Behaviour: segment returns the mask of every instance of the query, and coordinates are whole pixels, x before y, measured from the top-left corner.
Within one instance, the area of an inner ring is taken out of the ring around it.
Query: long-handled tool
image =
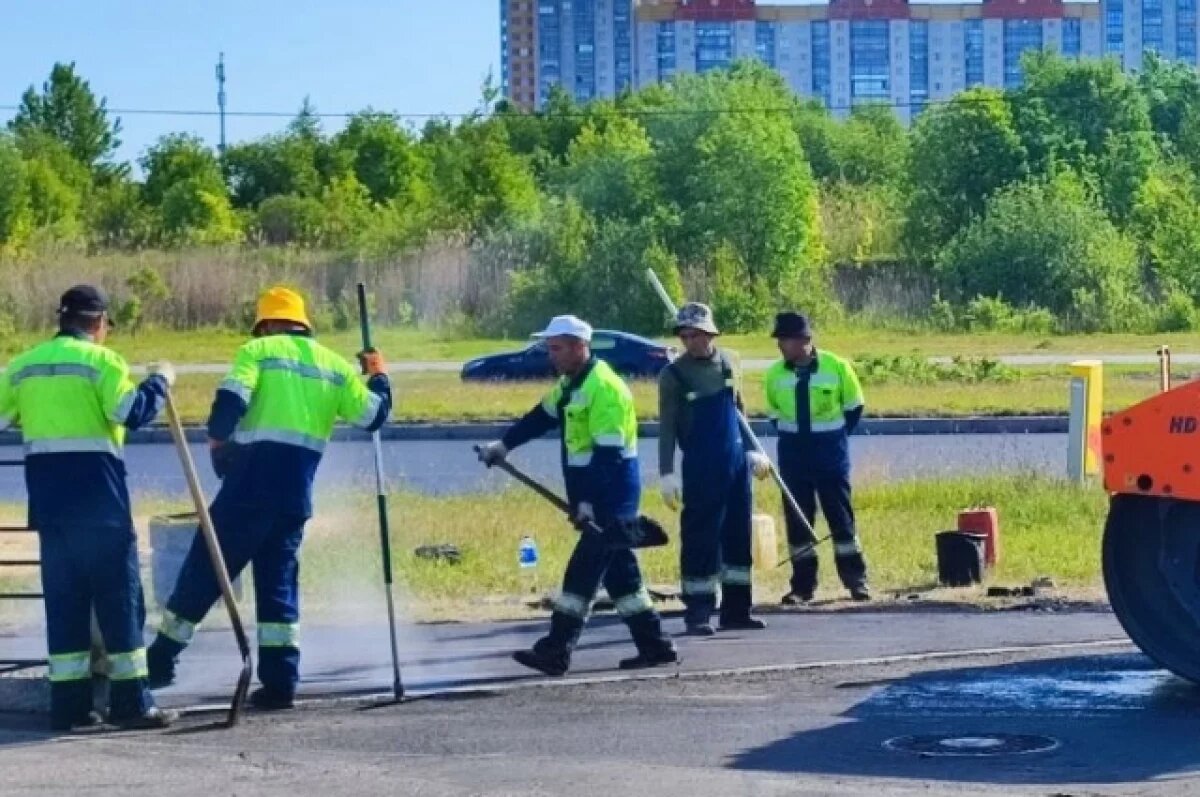
[[[804,526],[812,537],[816,538],[815,529],[801,510],[797,502],[774,463],[766,452],[743,414],[739,410],[737,414],[740,428],[745,437],[750,440],[756,451],[767,458],[771,474],[785,500],[785,504]],[[647,278],[673,319],[677,315],[678,309],[652,268],[647,270]],[[807,553],[818,545],[830,539],[830,535],[801,547],[776,566],[780,567]]]
[[[634,523],[627,528],[619,529],[604,529],[593,521],[588,520],[580,523],[571,518],[571,510],[568,502],[543,485],[508,462],[501,460],[493,465],[528,487],[568,516],[583,533],[593,533],[601,536],[608,547],[619,548],[633,548],[656,547],[667,544],[668,537],[661,524],[651,518],[639,515]],[[477,454],[481,452],[481,446],[475,445],[474,450]]]
[[[201,485],[172,395],[169,389],[166,395],[166,405],[168,426],[178,452],[184,473],[199,519],[200,531],[205,543],[222,597],[228,612],[242,660],[242,667],[231,702],[225,725],[230,728],[236,724],[249,689],[253,670],[251,648],[240,615],[226,564],[223,557]]]
[[[377,492],[377,505],[379,521],[382,564],[386,595],[392,665],[393,669],[393,698],[398,702],[404,699],[404,690],[399,662],[393,590],[393,578],[391,554],[389,520],[387,504],[386,486],[383,469],[383,456],[380,433],[377,429],[372,435]],[[372,349],[370,325],[367,309],[366,285],[360,281],[357,285],[357,294],[363,350],[368,352]]]

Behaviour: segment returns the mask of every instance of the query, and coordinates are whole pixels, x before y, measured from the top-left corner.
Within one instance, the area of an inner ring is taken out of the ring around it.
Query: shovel
[[[508,462],[502,460],[494,465],[528,487],[568,516],[581,533],[599,534],[608,548],[621,549],[656,547],[667,544],[668,537],[661,524],[651,518],[640,515],[634,520],[612,524],[605,528],[590,520],[580,522],[571,518],[570,507],[568,503],[549,489]],[[477,445],[473,449],[478,455],[481,451],[481,447]]]

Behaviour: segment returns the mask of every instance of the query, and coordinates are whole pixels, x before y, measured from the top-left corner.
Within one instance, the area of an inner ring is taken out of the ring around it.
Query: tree
[[[215,244],[232,242],[241,239],[241,233],[235,216],[224,191],[217,191],[199,178],[188,178],[174,184],[164,193],[161,205],[162,227],[171,242],[191,244]]]
[[[344,130],[334,137],[333,147],[344,155],[358,182],[366,188],[372,201],[380,203],[396,200],[407,203],[415,201],[428,190],[429,166],[412,137],[390,116],[377,114],[368,110],[352,117]]]
[[[682,205],[681,239],[677,252],[685,263],[705,262],[726,242],[735,256],[746,266],[748,279],[761,282],[780,303],[790,302],[798,291],[826,290],[825,280],[816,279],[824,259],[819,235],[816,185],[788,120],[775,112],[726,114],[719,117],[695,144],[695,160],[688,170],[685,185],[687,199]]]
[[[1011,94],[1015,123],[1028,152],[1033,173],[1050,174],[1063,165],[1095,181],[1108,212],[1118,222],[1127,219],[1139,186],[1147,178],[1158,156],[1153,136],[1148,102],[1133,78],[1123,73],[1114,60],[1068,60],[1054,53],[1026,53],[1022,60],[1025,77],[1024,87]]]
[[[658,202],[652,147],[645,131],[637,121],[627,117],[616,116],[600,129],[594,122],[588,122],[570,146],[566,164],[561,170],[558,181],[562,190],[576,198],[589,213],[600,218],[622,218],[634,220],[651,215],[655,212]]]
[[[1080,179],[1067,171],[1049,180],[1033,179],[1004,188],[989,201],[987,212],[957,235],[945,248],[938,259],[938,273],[947,291],[964,299],[980,296],[1002,298],[1013,304],[1042,306],[1064,319],[1077,318],[1077,327],[1090,332],[1102,327],[1120,328],[1122,312],[1137,295],[1138,271],[1135,246],[1113,226],[1095,200],[1088,195]]]
[[[281,195],[267,198],[260,205],[256,214],[256,225],[266,244],[285,245],[291,244],[310,245],[321,242],[324,219],[324,208],[317,198],[291,195]]]
[[[856,106],[834,140],[833,153],[839,178],[853,184],[899,184],[905,175],[908,151],[908,138],[905,130],[890,107],[876,104]]]
[[[20,243],[28,232],[32,222],[28,181],[25,166],[19,151],[8,136],[0,135],[0,248],[7,247]]]
[[[139,160],[145,176],[142,195],[150,205],[160,205],[166,192],[174,185],[185,180],[195,179],[212,191],[224,193],[225,187],[219,163],[215,155],[198,136],[187,134],[168,134],[160,138]]]
[[[432,124],[427,126],[422,142],[422,149],[432,166],[432,198],[438,205],[438,216],[444,226],[466,230],[476,234],[505,220],[529,219],[538,209],[539,195],[528,161],[509,150],[506,130],[497,119],[483,120],[469,118],[456,127]]]
[[[61,141],[75,158],[98,174],[111,172],[111,164],[107,162],[119,147],[120,119],[109,121],[105,99],[97,100],[88,83],[76,74],[74,62],[69,64],[55,63],[48,81],[44,83],[40,94],[31,86],[23,95],[17,112],[8,127],[20,138],[41,132]]]
[[[1200,202],[1200,189],[1195,178],[1185,167],[1159,168],[1141,187],[1132,216],[1132,228],[1142,248],[1143,254],[1161,288],[1182,290],[1195,301],[1200,301]]]
[[[289,124],[286,133],[227,148],[222,163],[234,206],[240,208],[255,208],[270,196],[291,194],[310,197],[319,196],[322,188],[334,175],[342,172],[336,153],[322,134],[318,114],[306,97],[304,103],[297,115]]]
[[[49,238],[60,241],[72,241],[80,238],[84,230],[82,215],[83,206],[93,192],[92,174],[86,166],[77,161],[62,142],[43,133],[34,132],[24,137],[17,143],[25,159],[33,226],[44,230]]]
[[[910,194],[905,226],[905,243],[910,255],[921,262],[932,262],[941,247],[973,219],[982,215],[989,197],[1002,187],[1020,179],[1027,173],[1026,150],[1016,132],[1010,107],[1000,92],[985,87],[967,90],[949,103],[929,108],[914,123],[908,162]]]

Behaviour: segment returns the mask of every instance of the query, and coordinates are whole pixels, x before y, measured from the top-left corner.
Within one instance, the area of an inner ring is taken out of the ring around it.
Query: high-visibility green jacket
[[[561,454],[568,499],[574,508],[581,502],[592,503],[598,520],[603,523],[615,518],[624,519],[636,516],[640,495],[640,475],[637,462],[637,421],[632,394],[625,382],[603,361],[593,358],[577,376],[560,378],[539,404],[506,432],[502,440],[510,450],[556,427],[560,428]]]
[[[219,387],[208,424],[209,437],[218,441],[229,441],[238,446],[217,499],[251,505],[267,506],[306,517],[311,515],[311,491],[315,472],[336,423],[340,419],[372,432],[385,422],[391,410],[391,388],[386,376],[377,376],[365,385],[357,372],[345,359],[306,334],[279,334],[252,339],[239,349],[229,372]]]
[[[770,415],[780,434],[780,450],[781,468],[790,463],[807,470],[824,471],[845,471],[849,466],[847,435],[859,421],[864,405],[864,394],[859,380],[849,360],[819,349],[812,363],[806,367],[796,366],[781,360],[771,366],[765,374],[766,399]]]
[[[122,458],[125,432],[151,422],[161,408],[168,385],[160,375],[147,378],[139,387],[131,380],[127,364],[118,354],[80,334],[63,333],[14,357],[0,379],[0,429],[16,424],[21,429],[24,446],[30,525],[36,528],[57,525],[129,525],[132,521]]]

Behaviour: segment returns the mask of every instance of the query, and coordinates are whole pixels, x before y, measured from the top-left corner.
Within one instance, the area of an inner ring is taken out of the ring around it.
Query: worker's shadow
[[[848,720],[797,734],[736,755],[726,765],[737,770],[992,784],[1132,783],[1164,776],[1200,773],[1200,688],[1169,675],[1136,653],[1047,660],[991,667],[949,669],[874,682],[841,684],[844,690],[861,689],[870,694],[840,715]],[[1039,736],[1048,738],[1045,752],[1003,753],[993,746],[1005,735],[1021,736],[1036,749]],[[908,741],[927,742],[916,750],[907,746]],[[949,744],[937,744],[936,737],[950,737]]]

